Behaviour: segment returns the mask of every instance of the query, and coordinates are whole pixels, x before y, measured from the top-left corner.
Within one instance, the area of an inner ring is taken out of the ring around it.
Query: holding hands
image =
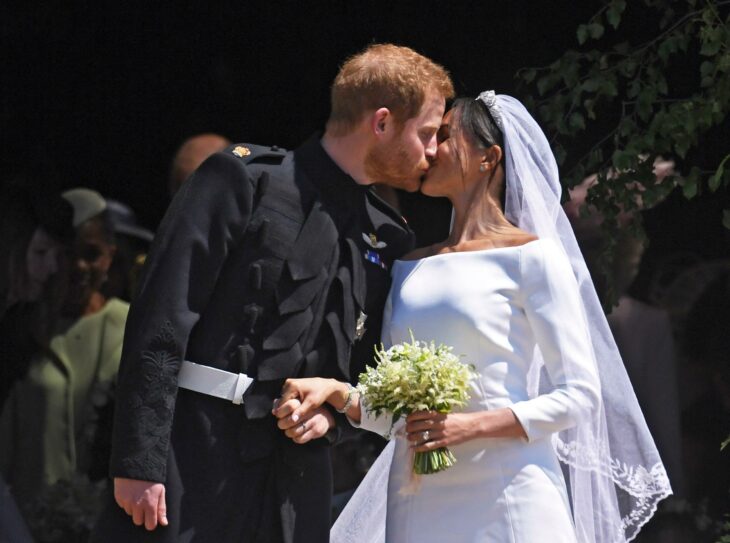
[[[298,444],[303,444],[315,439],[323,437],[329,429],[335,426],[333,415],[324,407],[316,407],[301,413],[301,402],[295,397],[282,403],[281,399],[276,400],[272,412],[278,419],[277,426],[284,431],[285,435]],[[296,410],[298,414],[293,414]]]
[[[275,403],[272,413],[278,420],[277,426],[290,438],[296,443],[301,444],[324,436],[329,429],[335,427],[335,421],[331,412],[323,405],[327,403],[339,410],[348,407],[347,415],[359,421],[359,408],[352,400],[351,386],[333,379],[317,378],[303,378],[301,379],[288,379],[283,386],[281,396]]]

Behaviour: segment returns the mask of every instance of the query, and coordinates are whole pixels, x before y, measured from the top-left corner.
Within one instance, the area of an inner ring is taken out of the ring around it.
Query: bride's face
[[[437,134],[438,146],[437,151],[421,187],[422,193],[435,197],[455,197],[463,192],[467,192],[483,175],[479,170],[483,152],[480,148],[475,145],[459,126],[458,113],[451,109],[444,117],[441,125]]]

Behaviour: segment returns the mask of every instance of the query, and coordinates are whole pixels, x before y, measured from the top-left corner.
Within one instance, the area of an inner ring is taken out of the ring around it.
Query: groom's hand
[[[299,400],[295,399],[291,399],[279,404],[274,408],[273,413],[279,419],[277,423],[278,427],[284,431],[285,435],[298,444],[303,444],[318,438],[324,437],[330,428],[334,428],[336,423],[332,414],[327,408],[321,407],[310,410],[305,416],[293,415],[291,414],[301,406]]]
[[[314,377],[312,378],[305,378],[287,379],[282,387],[280,400],[281,406],[285,405],[291,399],[299,400],[302,404],[297,410],[296,415],[302,418],[308,417],[316,409],[328,401],[337,388],[338,382],[332,379]]]
[[[116,502],[132,519],[135,525],[139,526],[144,525],[147,530],[154,530],[158,525],[167,527],[168,521],[166,516],[165,487],[162,483],[123,478],[114,478],[114,495]]]

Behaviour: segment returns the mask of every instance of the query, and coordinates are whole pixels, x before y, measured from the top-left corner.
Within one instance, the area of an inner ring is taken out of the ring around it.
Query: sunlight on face
[[[375,145],[368,154],[365,160],[366,175],[374,181],[411,192],[419,190],[421,180],[429,169],[429,159],[435,155],[437,145],[436,136],[445,107],[445,100],[440,94],[433,92],[428,94],[418,115],[404,122],[400,130],[396,129],[388,140]]]

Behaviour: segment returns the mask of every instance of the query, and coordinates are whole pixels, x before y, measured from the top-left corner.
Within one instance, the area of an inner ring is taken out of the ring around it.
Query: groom
[[[120,370],[111,465],[116,505],[110,504],[97,525],[93,541],[218,542],[328,542],[331,484],[328,439],[335,439],[338,428],[332,414],[322,409],[303,422],[297,445],[279,432],[270,408],[285,378],[297,376],[351,376],[350,360],[367,360],[377,340],[392,260],[411,248],[412,235],[400,216],[368,189],[376,181],[414,192],[436,150],[436,134],[453,85],[444,69],[406,47],[374,45],[345,62],[332,85],[332,111],[323,136],[314,136],[294,151],[240,144],[209,158],[178,192],[157,234],[128,322]]]

